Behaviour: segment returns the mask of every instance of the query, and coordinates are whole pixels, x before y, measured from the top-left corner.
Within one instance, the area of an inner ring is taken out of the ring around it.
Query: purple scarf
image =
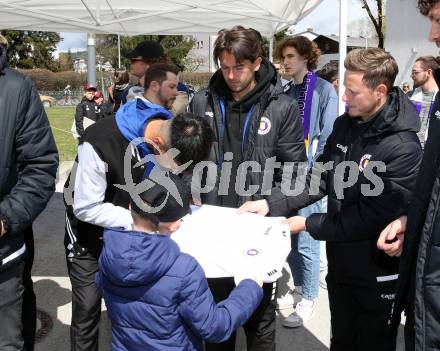
[[[422,106],[422,102],[415,101],[411,101],[416,109],[418,115],[420,115],[421,110]],[[430,105],[429,112],[429,116],[431,116],[432,109],[434,100],[432,100]]]
[[[300,114],[304,132],[304,139],[307,147],[308,147],[310,127],[311,115],[311,109],[313,96],[313,92],[315,88],[317,77],[315,73],[309,70],[304,78],[304,82],[300,89],[298,98],[297,102],[298,102]]]

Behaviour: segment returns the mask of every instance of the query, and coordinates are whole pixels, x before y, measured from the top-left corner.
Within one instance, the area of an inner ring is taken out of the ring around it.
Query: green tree
[[[59,65],[58,61],[54,59],[53,54],[55,52],[57,43],[59,43],[61,39],[59,33],[52,32],[28,31],[2,30],[1,34],[6,37],[9,43],[8,50],[8,64],[12,67],[28,69],[31,68],[45,68],[51,70],[59,70]]]
[[[118,67],[118,49],[117,45],[118,45],[117,35],[109,34],[107,35],[96,35],[96,50],[97,54],[103,57],[105,61],[109,60],[113,67]]]
[[[66,70],[73,70],[73,64],[74,62],[72,54],[70,48],[69,48],[67,53],[66,56]]]
[[[184,60],[194,44],[194,38],[180,35],[140,35],[131,37],[121,36],[121,65],[125,67],[130,67],[130,62],[127,57],[127,56],[138,44],[146,40],[158,41],[164,48],[166,54],[175,64],[184,66],[185,62]],[[118,43],[117,39],[117,35],[97,35],[96,40],[98,54],[103,56],[105,59],[110,61],[113,67],[117,67],[118,63],[118,56],[117,47]]]
[[[59,55],[59,59],[60,71],[73,71],[73,62],[74,62],[72,53],[71,52],[70,48],[69,48],[67,53],[65,53],[61,52]]]
[[[280,41],[284,39],[287,35],[288,28],[285,29],[279,32],[274,35],[273,45],[273,49],[275,49],[275,48]],[[266,58],[267,57],[269,56],[269,41],[267,37],[263,37],[263,54]]]

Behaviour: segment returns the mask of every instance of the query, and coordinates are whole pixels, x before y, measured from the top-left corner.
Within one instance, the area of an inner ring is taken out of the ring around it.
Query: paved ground
[[[71,287],[67,275],[63,244],[64,230],[64,206],[62,200],[62,194],[57,192],[50,201],[46,209],[35,222],[34,226],[36,247],[33,275],[38,304],[38,308],[49,314],[53,320],[53,329],[37,344],[36,351],[58,351],[69,350],[69,328],[71,312]],[[317,351],[328,350],[330,335],[330,318],[326,290],[321,289],[317,307],[315,317],[302,328],[292,329],[283,328],[280,323],[283,316],[278,315],[277,336],[277,351],[293,350],[298,351]],[[110,350],[110,327],[104,306],[103,305],[100,344],[100,350]],[[60,192],[66,176],[72,163],[63,163],[60,168],[60,177],[56,189]],[[286,270],[280,285],[281,292],[287,288],[287,284],[291,284],[290,273]],[[237,350],[245,351],[243,334],[240,330]],[[398,350],[404,350],[402,338],[400,334]],[[286,310],[287,315],[292,311]]]

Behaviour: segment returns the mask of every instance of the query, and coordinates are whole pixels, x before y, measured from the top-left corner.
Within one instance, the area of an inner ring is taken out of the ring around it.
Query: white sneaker
[[[291,308],[295,308],[297,305],[302,299],[302,294],[295,288],[294,290],[290,290],[284,295],[283,295],[277,299],[277,303],[276,308],[278,310],[282,310]]]
[[[302,326],[304,322],[306,322],[312,318],[313,318],[315,309],[315,302],[310,300],[302,299],[302,301],[298,303],[295,310],[292,314],[282,321],[282,326],[287,327],[294,328]]]

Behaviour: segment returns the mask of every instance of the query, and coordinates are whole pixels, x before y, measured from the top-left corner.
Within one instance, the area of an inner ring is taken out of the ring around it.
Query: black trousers
[[[333,351],[394,351],[396,347],[396,341],[398,326],[391,319],[391,315],[394,303],[396,284],[397,280],[382,282],[365,286],[350,285],[338,283],[330,273],[327,275],[327,284],[331,316],[331,323],[332,333],[330,350]]]
[[[406,318],[406,320],[404,328],[405,350],[408,351],[415,351],[415,322],[414,309],[414,305],[412,302],[407,308],[405,312]]]
[[[246,334],[248,351],[275,351],[275,337],[276,323],[275,319],[276,299],[276,284],[263,284],[263,298],[258,308],[250,318],[243,326]],[[218,303],[227,298],[235,286],[234,278],[209,278],[208,284],[213,295],[215,302]],[[206,343],[205,347],[206,351],[231,351],[235,350],[236,334],[235,332],[227,341],[215,344],[211,343]]]
[[[24,342],[24,349],[27,351],[33,351],[35,345],[36,323],[36,315],[37,311],[36,302],[36,296],[33,289],[32,272],[31,274],[34,258],[34,237],[32,227],[29,227],[25,232],[24,237],[27,255],[25,259],[25,263],[23,273],[23,282],[24,288],[22,310],[22,321],[23,329],[22,333]]]
[[[24,345],[22,333],[22,297],[24,289],[23,284],[23,278],[24,262],[21,262],[5,271],[0,272],[0,350],[5,351],[13,351],[24,350]]]
[[[98,351],[99,330],[99,326],[101,311],[101,296],[95,284],[95,275],[98,270],[98,258],[94,255],[90,254],[87,250],[77,250],[75,255],[72,257],[67,256],[68,273],[72,286],[72,316],[70,334],[72,351]],[[72,251],[67,251],[67,255],[71,252]]]

